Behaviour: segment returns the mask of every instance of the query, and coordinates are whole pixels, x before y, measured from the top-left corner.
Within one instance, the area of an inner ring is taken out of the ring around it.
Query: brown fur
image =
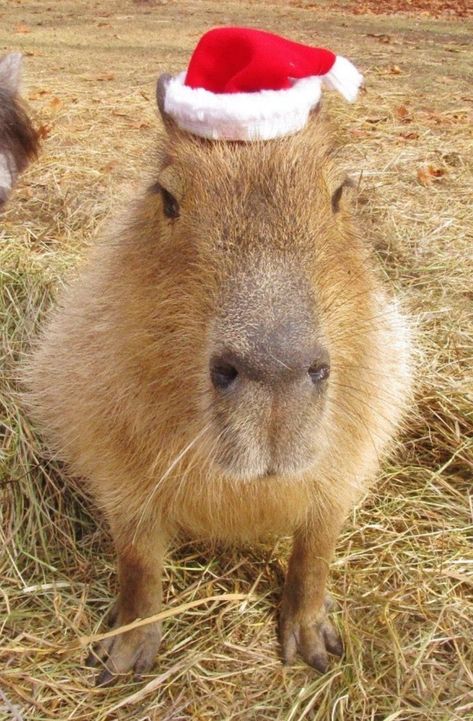
[[[122,223],[95,249],[79,279],[67,289],[44,332],[29,370],[32,406],[58,452],[86,482],[109,521],[121,561],[132,554],[137,566],[148,565],[154,538],[159,548],[177,532],[232,541],[244,541],[270,534],[296,534],[282,609],[281,634],[284,655],[289,661],[298,649],[309,663],[324,669],[327,653],[340,651],[340,643],[325,616],[323,601],[327,570],[343,519],[369,483],[401,417],[410,380],[405,324],[394,303],[387,299],[368,248],[356,227],[337,164],[331,134],[322,113],[314,116],[305,130],[294,136],[263,143],[217,143],[195,139],[171,127],[161,143],[154,186],[133,204]],[[287,326],[295,348],[307,338],[326,347],[331,357],[331,374],[326,390],[313,402],[305,402],[302,387],[280,381],[270,392],[264,382],[254,384],[237,399],[216,397],[209,383],[209,358],[224,345],[252,359],[260,358],[263,335],[278,328],[283,317],[294,318]],[[145,646],[145,655],[153,657],[157,643],[127,636],[129,641],[102,648],[101,657],[110,656],[109,671],[143,668],[133,654]],[[159,184],[180,200],[180,218],[165,218]],[[122,600],[120,624],[150,610],[150,604],[127,611]],[[159,592],[160,560],[156,562],[150,583]],[[121,594],[135,593],[137,584],[126,582]]]
[[[22,57],[17,53],[0,58],[0,208],[6,200],[17,175],[23,171],[31,160],[37,155],[39,147],[39,136],[17,92],[17,86],[19,79],[19,69]]]
[[[38,135],[19,97],[0,89],[0,152],[9,152],[15,160],[19,173],[23,170],[31,159],[37,155],[39,143]]]

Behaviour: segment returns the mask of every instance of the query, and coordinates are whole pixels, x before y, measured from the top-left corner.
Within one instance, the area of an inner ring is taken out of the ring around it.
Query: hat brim
[[[185,85],[186,72],[182,72],[170,80],[167,86],[164,104],[165,110],[172,117],[181,129],[201,137],[216,140],[252,141],[257,140],[266,140],[296,133],[306,125],[310,111],[319,103],[321,95],[322,77],[316,76],[295,80],[293,86],[287,89],[223,94],[211,92],[203,88],[192,88]]]

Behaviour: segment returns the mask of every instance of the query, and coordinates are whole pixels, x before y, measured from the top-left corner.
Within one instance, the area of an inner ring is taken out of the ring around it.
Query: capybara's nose
[[[319,342],[305,343],[306,347],[294,346],[290,343],[286,344],[265,342],[261,342],[258,346],[247,351],[238,352],[229,348],[213,355],[210,361],[210,376],[212,384],[217,391],[227,391],[249,381],[254,381],[273,386],[292,383],[310,383],[318,385],[328,378],[330,371],[330,362],[328,350]]]

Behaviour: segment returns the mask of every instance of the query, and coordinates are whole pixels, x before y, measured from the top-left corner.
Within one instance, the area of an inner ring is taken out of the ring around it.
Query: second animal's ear
[[[347,191],[356,187],[354,182],[351,178],[347,177],[336,189],[333,193],[331,200],[332,210],[334,214],[338,213],[340,209],[341,205],[342,197]]]
[[[0,89],[4,90],[13,95],[17,93],[19,89],[22,61],[22,57],[20,53],[11,53],[0,59]]]
[[[174,121],[170,114],[165,111],[165,100],[168,84],[172,77],[169,73],[161,75],[158,79],[156,89],[156,98],[159,111],[164,124],[167,130],[174,126]]]

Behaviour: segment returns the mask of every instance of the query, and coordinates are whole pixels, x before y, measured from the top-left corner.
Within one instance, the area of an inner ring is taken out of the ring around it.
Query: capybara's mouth
[[[262,451],[260,456],[254,453],[254,457],[250,463],[246,454],[239,453],[237,449],[226,448],[215,453],[213,460],[214,465],[222,475],[232,481],[251,482],[267,481],[276,482],[280,478],[286,479],[291,477],[295,480],[306,473],[315,462],[314,458],[304,457],[300,453],[297,461],[290,460],[277,462],[273,459],[267,458],[268,454]]]

